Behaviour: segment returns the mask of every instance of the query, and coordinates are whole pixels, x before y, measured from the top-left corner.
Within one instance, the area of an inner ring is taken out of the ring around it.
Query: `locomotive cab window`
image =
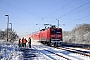
[[[56,34],[56,30],[55,29],[51,29],[51,34]]]
[[[61,30],[59,28],[56,32],[56,34],[60,34],[61,32]]]

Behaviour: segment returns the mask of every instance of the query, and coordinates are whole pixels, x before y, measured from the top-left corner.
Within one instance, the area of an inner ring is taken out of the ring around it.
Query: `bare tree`
[[[85,44],[90,44],[90,40],[89,42],[90,38],[90,24],[80,24],[76,25],[76,27],[71,31],[64,31],[63,34],[63,40],[66,42],[72,43]]]

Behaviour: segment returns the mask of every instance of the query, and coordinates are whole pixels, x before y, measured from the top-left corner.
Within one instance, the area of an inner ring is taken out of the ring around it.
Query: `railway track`
[[[56,55],[65,59],[66,60],[70,60],[70,59],[61,55],[55,53],[51,51],[47,50],[44,49],[44,50]]]
[[[64,59],[65,60],[74,60],[72,59],[79,60],[79,59],[82,60],[84,59],[82,57],[78,58],[80,57],[71,56],[68,57],[64,55],[61,53],[56,53],[56,52],[45,49],[44,50],[56,55],[56,56],[60,56],[59,57]],[[66,49],[61,49],[67,51],[77,54],[76,55],[80,54],[78,55],[81,55],[79,56],[84,55],[82,56],[86,58],[86,56],[89,56],[89,58],[87,58],[87,60],[90,59],[90,56],[86,54],[83,54],[79,52],[75,52],[75,49],[67,50],[68,49],[70,48],[68,48],[65,50]],[[83,50],[82,52],[84,52]],[[72,50],[74,51],[71,51]]]
[[[40,49],[37,49],[38,51],[46,56],[50,58],[50,60],[54,59],[55,60],[61,60],[59,59],[64,60],[72,60],[70,59],[69,58],[59,54],[56,54],[56,53],[49,50],[45,49],[46,47],[43,48],[42,47],[44,46],[38,47],[37,45],[36,47],[32,47],[36,49],[37,48],[42,48],[43,49],[38,50]],[[44,51],[44,52],[43,53],[43,51]]]
[[[71,48],[56,48],[62,50],[63,50],[74,53],[77,55],[83,56],[79,58],[82,60],[83,60],[84,56],[86,58],[87,56],[87,60],[89,59],[90,60],[90,51],[84,51]],[[65,56],[64,56],[61,54],[47,50],[45,51],[47,51],[61,57],[67,60],[73,60],[69,58]],[[73,59],[77,58],[75,59],[78,60],[79,57],[76,57]],[[73,58],[73,57],[72,56],[72,58]],[[82,57],[83,57],[83,58],[82,59]]]
[[[76,47],[71,48],[59,47],[53,47],[61,50],[63,50],[71,52],[82,55],[87,56],[89,56],[90,58],[90,51],[84,51],[77,49],[73,49]],[[78,48],[90,50],[90,48],[84,48],[78,47]],[[48,46],[47,44],[46,46]]]
[[[46,54],[44,55],[53,57],[54,59],[58,60],[58,59],[61,59],[61,60],[83,60],[83,58],[82,57],[80,58],[79,57],[76,57],[72,55],[72,56],[67,54],[67,53],[65,52],[65,54],[64,54],[58,50],[58,51],[53,50],[52,49],[50,50],[50,49],[47,49],[47,47],[43,47],[43,46],[40,47],[40,46],[39,47],[38,46],[36,46],[36,49],[38,47],[39,49],[41,49],[40,51],[41,53],[44,53],[42,52],[42,49],[43,51],[47,51]],[[68,53],[71,54],[69,50]],[[51,56],[52,54],[53,56]],[[57,58],[56,58],[57,55]],[[47,52],[49,52],[47,53]],[[72,52],[74,54],[74,53]],[[66,51],[66,50],[65,50]],[[64,51],[63,51],[64,52]],[[49,55],[48,55],[49,54]],[[66,55],[65,55],[66,54]],[[77,55],[77,54],[76,54]],[[81,56],[81,55],[80,55]]]
[[[70,48],[61,47],[57,47],[57,49],[63,50],[71,52],[82,55],[87,56],[89,56],[90,58],[90,51],[84,51],[76,49]]]
[[[46,46],[42,44],[37,42],[37,44],[33,44],[32,47],[32,48],[36,49],[45,56],[46,56],[52,60],[52,59],[57,60],[61,60],[59,59],[64,60],[90,60],[89,51],[90,50],[86,51],[77,49],[72,48],[74,47],[70,48],[66,47],[61,47],[55,48],[57,47],[52,47]],[[35,42],[34,41],[34,43],[35,43]],[[45,59],[44,58],[44,60],[45,60]]]

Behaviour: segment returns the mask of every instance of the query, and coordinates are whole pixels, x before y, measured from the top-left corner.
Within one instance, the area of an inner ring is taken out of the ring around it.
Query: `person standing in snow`
[[[18,46],[21,47],[21,39],[19,39],[18,42]]]
[[[29,36],[28,43],[30,49],[31,47],[31,38]]]
[[[24,46],[25,47],[26,47],[27,39],[26,41],[26,37],[23,42]]]
[[[23,36],[21,46],[24,47],[24,38]]]

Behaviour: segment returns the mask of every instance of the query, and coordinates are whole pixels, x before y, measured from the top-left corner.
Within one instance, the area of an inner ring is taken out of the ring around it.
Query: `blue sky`
[[[90,23],[90,0],[0,0],[0,28],[1,30],[5,30],[7,26],[7,17],[4,15],[6,14],[10,15],[9,16],[10,23],[12,23],[14,31],[18,32],[17,33],[20,37],[26,35],[27,35],[35,31],[37,31],[42,28],[44,28],[44,25],[42,24],[49,23],[47,24],[57,25],[57,20],[61,21],[59,22],[60,24],[59,28],[60,27],[65,31],[69,31],[73,29],[77,24]],[[39,25],[36,25],[37,24]],[[9,26],[10,28],[10,25]]]

